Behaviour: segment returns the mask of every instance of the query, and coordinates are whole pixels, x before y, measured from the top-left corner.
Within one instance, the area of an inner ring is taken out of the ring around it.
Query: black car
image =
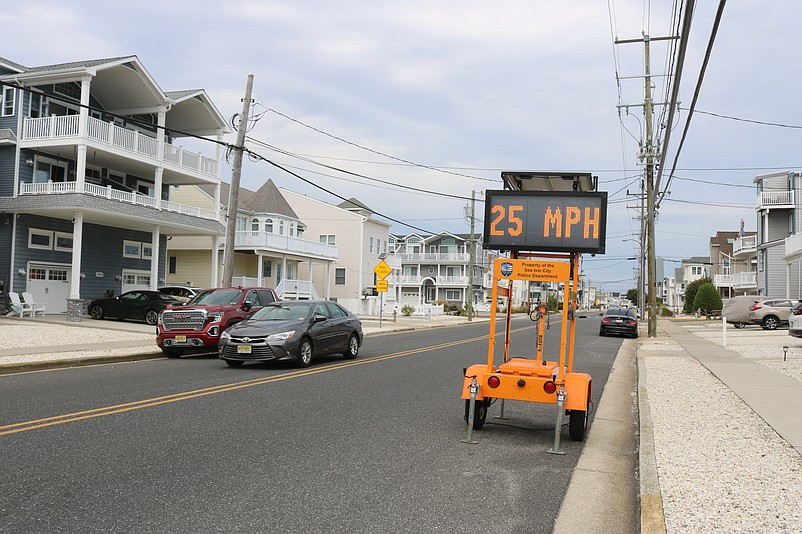
[[[308,300],[276,302],[263,307],[248,319],[230,327],[221,334],[218,350],[220,356],[229,366],[238,367],[246,362],[293,361],[299,367],[308,367],[315,356],[341,353],[347,360],[356,358],[363,339],[361,322],[358,317],[340,305],[331,301]]]
[[[157,291],[147,290],[132,290],[113,298],[94,299],[88,306],[88,313],[94,319],[113,318],[143,321],[150,325],[157,325],[159,313],[169,305],[179,305],[183,303],[174,297]]]
[[[613,307],[607,309],[601,319],[599,335],[604,336],[609,333],[621,334],[628,335],[634,338],[638,338],[638,320],[634,309],[621,307]]]

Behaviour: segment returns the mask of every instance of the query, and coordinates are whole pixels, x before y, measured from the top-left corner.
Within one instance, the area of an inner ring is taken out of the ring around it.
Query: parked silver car
[[[798,301],[785,298],[780,299],[774,299],[755,302],[750,309],[749,315],[751,323],[760,325],[764,330],[772,330],[776,329],[780,326],[787,326],[791,313],[791,309]]]

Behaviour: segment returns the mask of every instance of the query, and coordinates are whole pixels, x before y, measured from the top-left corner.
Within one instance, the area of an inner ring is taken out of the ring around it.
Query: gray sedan
[[[341,354],[347,359],[356,358],[363,339],[363,335],[360,318],[333,301],[282,301],[265,306],[247,320],[229,327],[221,335],[218,349],[219,355],[229,366],[238,367],[247,362],[292,361],[299,367],[308,367],[314,357],[331,354]]]

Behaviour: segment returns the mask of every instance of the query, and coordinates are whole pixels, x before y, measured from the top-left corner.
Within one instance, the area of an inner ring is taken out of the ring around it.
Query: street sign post
[[[380,314],[379,327],[381,328],[382,324],[383,306],[383,294],[388,291],[388,281],[384,279],[392,272],[392,268],[382,259],[374,268],[374,272],[380,280],[376,280],[376,289],[380,297]]]
[[[392,272],[392,268],[383,260],[381,260],[374,269],[374,273],[379,277],[379,279],[383,280]]]

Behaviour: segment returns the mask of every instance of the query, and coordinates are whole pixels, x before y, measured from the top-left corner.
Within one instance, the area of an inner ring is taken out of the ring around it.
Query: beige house
[[[337,247],[333,242],[305,239],[306,225],[289,204],[272,180],[268,180],[256,192],[240,187],[234,243],[234,271],[233,285],[274,287],[281,299],[330,298],[331,285],[315,285],[307,275],[311,271],[331,272],[331,267],[339,255]],[[213,287],[221,285],[224,248],[223,235],[211,239],[204,237],[177,237],[168,241],[166,277],[168,284],[183,284]],[[179,187],[172,197],[211,210],[215,208],[214,190],[203,186],[193,187]],[[217,209],[223,221],[227,218],[230,184],[222,183]],[[307,276],[301,277],[302,265]]]
[[[353,198],[336,206],[304,195],[281,189],[281,193],[291,207],[306,224],[305,235],[319,243],[337,247],[340,256],[332,263],[331,269],[316,263],[310,264],[305,262],[299,266],[299,278],[311,280],[317,287],[330,287],[330,297],[355,313],[364,314],[378,314],[380,302],[392,311],[393,302],[386,300],[386,295],[375,296],[376,276],[374,269],[388,252],[389,230],[390,224],[375,219],[372,210]]]

